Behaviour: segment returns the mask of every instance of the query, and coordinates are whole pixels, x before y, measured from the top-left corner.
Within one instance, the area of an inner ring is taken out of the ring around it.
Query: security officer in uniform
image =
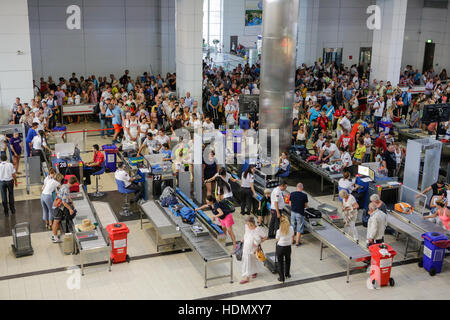
[[[17,179],[14,167],[11,163],[7,161],[7,156],[3,153],[0,158],[1,162],[0,163],[0,186],[2,202],[4,209],[5,216],[9,216],[9,209],[11,210],[11,214],[15,214],[14,197],[14,184],[17,188]]]

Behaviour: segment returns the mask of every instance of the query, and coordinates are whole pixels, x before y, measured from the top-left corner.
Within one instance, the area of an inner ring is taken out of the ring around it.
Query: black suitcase
[[[315,218],[317,219],[322,217],[322,213],[318,210],[313,208],[306,208],[305,211],[306,216],[305,217],[307,221],[308,219],[308,222],[310,218]]]
[[[265,253],[266,259],[264,263],[264,266],[268,268],[270,272],[274,274],[278,272],[278,266],[276,254],[275,252]]]

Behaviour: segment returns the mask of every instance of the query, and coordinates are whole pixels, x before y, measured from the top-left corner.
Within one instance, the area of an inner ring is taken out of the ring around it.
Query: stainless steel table
[[[186,242],[190,248],[200,256],[204,264],[204,287],[207,288],[207,281],[217,279],[230,277],[230,283],[233,283],[233,259],[231,254],[209,233],[206,235],[200,236],[196,236],[193,232],[190,225],[183,223],[181,217],[175,216],[175,214],[171,212],[169,208],[162,207],[158,200],[154,202],[165,212],[167,216],[177,227],[180,232],[182,237]],[[224,263],[230,263],[230,273],[225,275],[208,278],[208,266],[210,266]],[[201,226],[204,230],[208,230],[197,218],[194,225]]]
[[[177,228],[175,224],[168,218],[164,210],[153,201],[148,201],[139,206],[142,210],[145,215],[150,221],[156,232],[156,236],[157,252],[159,252],[159,248],[165,246],[171,246],[174,250],[176,242],[176,239],[181,237],[181,232]],[[142,215],[141,217],[141,230],[142,228]]]
[[[103,252],[107,256],[108,270],[111,271],[111,261],[110,257],[111,249],[108,236],[106,234],[100,221],[99,220],[95,210],[84,191],[83,186],[80,185],[81,192],[75,194],[71,194],[74,206],[77,211],[76,217],[72,220],[74,232],[75,242],[79,250],[82,273],[84,276],[85,253]],[[80,233],[76,228],[76,224],[81,224],[83,219],[90,219],[92,223],[98,223],[96,231],[98,238],[96,239],[80,241],[76,235]]]
[[[343,177],[343,173],[331,173],[330,171],[323,169],[319,166],[313,163],[309,163],[296,154],[291,152],[290,154],[290,158],[294,163],[307,170],[317,174],[321,177],[321,192],[323,192],[324,186],[323,188],[324,179],[332,183],[333,185],[333,201],[336,196],[336,192],[338,185],[339,179]]]
[[[388,225],[392,228],[397,231],[397,239],[399,238],[399,234],[404,234],[406,237],[406,241],[404,255],[404,259],[406,259],[408,253],[413,252],[417,252],[418,257],[420,257],[421,250],[424,242],[422,236],[421,238],[422,231],[413,225],[405,221],[400,217],[393,211],[388,211],[387,215],[387,219]],[[418,243],[418,250],[409,250],[409,243],[410,239]]]
[[[408,223],[413,225],[423,232],[421,233],[432,232],[437,232],[445,234],[448,237],[450,237],[450,230],[447,230],[436,224],[430,221],[423,219],[423,216],[415,211],[414,212],[410,214],[406,214],[393,211],[392,210],[392,214],[397,216],[404,221]]]

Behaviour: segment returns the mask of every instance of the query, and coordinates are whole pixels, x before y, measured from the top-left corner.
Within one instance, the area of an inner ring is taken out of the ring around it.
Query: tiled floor
[[[267,269],[245,285],[240,285],[241,263],[234,259],[234,284],[229,283],[229,279],[221,279],[210,281],[207,289],[203,288],[203,266],[200,259],[195,252],[190,251],[166,255],[158,255],[151,234],[151,225],[146,223],[141,231],[139,220],[125,222],[130,229],[128,236],[128,253],[132,258],[132,262],[113,265],[111,273],[107,271],[107,265],[103,264],[87,267],[82,278],[77,266],[80,262],[78,255],[64,255],[61,246],[50,242],[50,231],[34,232],[31,237],[35,255],[16,259],[11,250],[12,236],[0,237],[0,299],[195,299],[213,297],[220,297],[226,299],[252,299],[256,300],[281,299],[447,299],[450,291],[450,265],[446,260],[442,273],[432,277],[414,262],[397,266],[392,269],[392,275],[395,279],[397,285],[377,290],[369,290],[366,285],[367,273],[352,274],[348,284],[340,273],[344,272],[346,267],[345,261],[329,249],[325,249],[325,259],[319,261],[320,243],[312,235],[306,234],[303,238],[304,245],[298,248],[293,247],[291,272],[292,277],[284,286],[276,280],[277,276],[270,273]],[[388,234],[385,239],[399,252],[394,261],[403,261],[404,239],[397,240]],[[29,195],[23,192],[23,183],[16,192],[17,201],[39,199],[39,187],[34,187]],[[233,228],[238,240],[242,239],[244,222],[238,207],[234,216],[235,224]],[[101,176],[101,191],[116,191],[112,173]],[[209,269],[210,276],[228,271],[228,265],[219,265]],[[108,192],[107,197],[98,200],[121,204],[115,192]],[[275,250],[275,240],[269,240],[262,244],[266,253]],[[316,200],[339,206],[338,202],[332,200],[332,196],[318,196]],[[87,146],[94,143],[103,144],[110,141],[95,137],[88,137]],[[105,260],[101,255],[92,255],[88,260],[92,262]],[[365,228],[358,226],[360,239],[365,239]],[[337,272],[339,276],[323,279],[314,279],[319,276],[333,275]],[[90,159],[92,154],[83,154],[83,159]],[[39,204],[32,201],[33,211]],[[94,184],[88,188],[89,193],[93,191]],[[302,179],[301,172],[297,179]],[[410,254],[409,259],[416,257]]]

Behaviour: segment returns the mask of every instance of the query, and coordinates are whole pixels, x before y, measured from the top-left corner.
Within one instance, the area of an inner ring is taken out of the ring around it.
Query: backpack
[[[309,156],[306,161],[309,162],[314,162],[318,160],[318,156]]]
[[[220,204],[220,208],[225,212],[223,213],[227,214],[235,212],[235,208],[231,201],[227,200],[228,199],[224,199],[219,202]]]
[[[100,111],[99,103],[96,103],[95,107],[93,109],[93,113],[97,115],[98,114],[99,114],[101,110]]]
[[[188,224],[192,224],[195,222],[196,214],[194,210],[188,207],[182,207],[179,212],[183,222]]]
[[[169,186],[165,188],[162,193],[159,200],[160,200],[162,206],[164,207],[168,207],[169,205],[173,205],[178,204],[178,200],[175,194],[175,191]]]

